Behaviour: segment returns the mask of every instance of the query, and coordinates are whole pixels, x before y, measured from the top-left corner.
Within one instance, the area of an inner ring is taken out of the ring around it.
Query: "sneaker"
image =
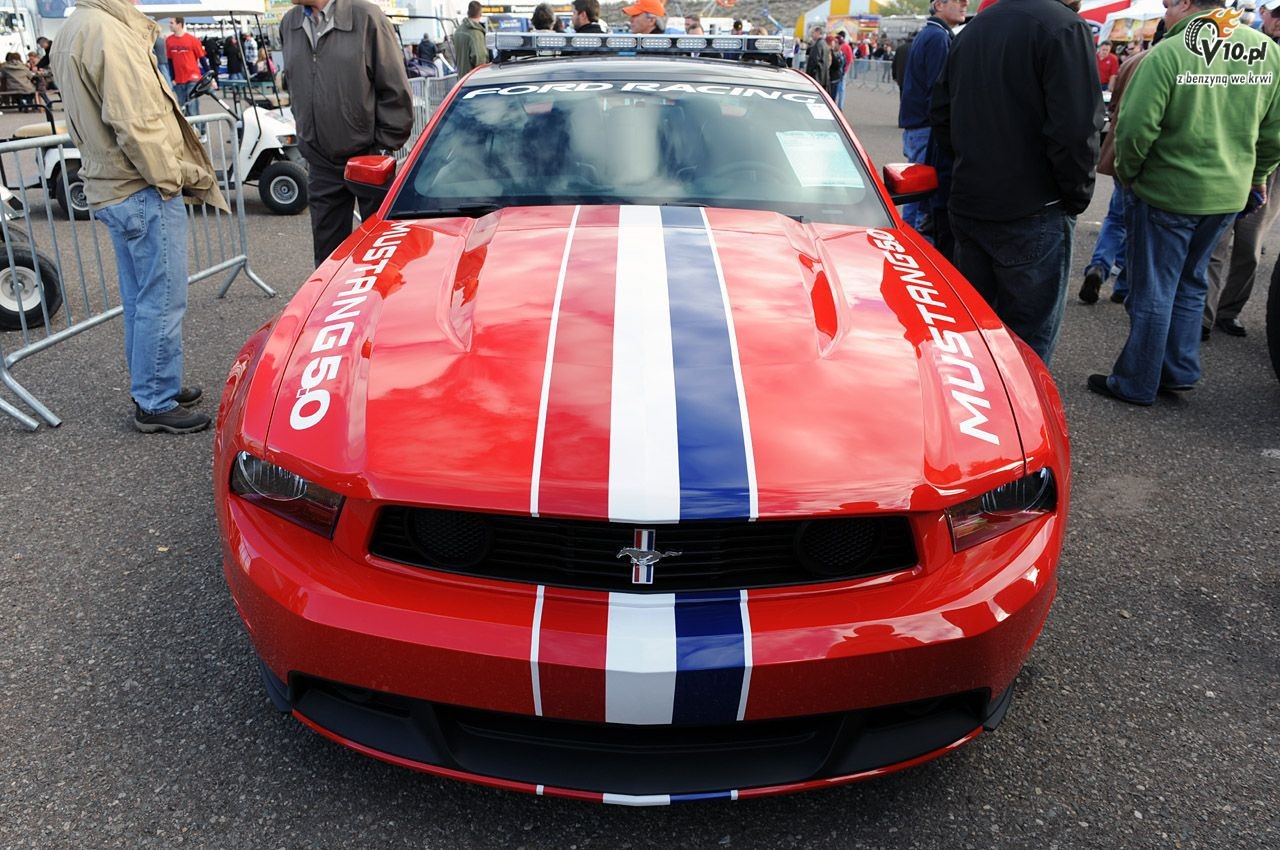
[[[1228,319],[1219,319],[1215,322],[1216,328],[1231,336],[1238,337],[1247,337],[1247,329],[1238,318],[1230,318]]]
[[[1098,301],[1101,286],[1104,281],[1107,270],[1098,265],[1091,265],[1086,268],[1083,282],[1078,294],[1079,299],[1086,304],[1092,304]]]
[[[203,392],[201,387],[190,387],[182,386],[174,398],[178,405],[184,408],[190,408],[199,404],[203,397]],[[136,409],[138,406],[136,400],[131,398],[135,405]]]
[[[1138,406],[1151,406],[1152,402],[1139,401],[1122,396],[1110,388],[1107,375],[1099,374],[1090,374],[1087,379],[1087,388],[1094,393],[1119,401]]]
[[[181,406],[185,408],[189,408],[198,405],[202,399],[203,395],[202,388],[197,386],[191,387],[182,386],[175,397],[175,401]]]
[[[1114,292],[1110,296],[1110,301],[1114,303],[1122,304],[1126,301],[1127,294],[1122,292]]]
[[[146,413],[135,404],[134,427],[142,433],[153,433],[162,432],[174,434],[183,434],[199,432],[207,428],[212,422],[207,414],[192,412],[180,406],[161,413]]]

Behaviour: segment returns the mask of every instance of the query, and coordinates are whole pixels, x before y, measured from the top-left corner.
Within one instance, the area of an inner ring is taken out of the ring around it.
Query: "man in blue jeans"
[[[201,389],[183,386],[182,324],[187,302],[187,221],[183,196],[227,210],[208,156],[159,73],[152,49],[160,29],[128,0],[80,0],[61,30],[52,55],[53,71],[61,89],[71,137],[80,151],[86,199],[110,234],[116,257],[124,320],[125,351],[134,403],[133,426],[141,432],[191,433],[209,427],[210,417],[187,409],[201,401]]]
[[[1220,8],[1216,0],[1166,0],[1166,37],[1147,54],[1129,82],[1115,129],[1115,165],[1117,177],[1133,192],[1126,216],[1130,333],[1110,375],[1090,374],[1088,389],[1121,402],[1149,406],[1160,392],[1177,393],[1193,389],[1201,377],[1200,347],[1209,260],[1221,234],[1240,210],[1249,210],[1251,190],[1254,204],[1266,202],[1266,180],[1280,162],[1280,88],[1273,83],[1280,74],[1280,55],[1262,34],[1233,22],[1230,14],[1207,25],[1199,19]],[[1203,81],[1218,79],[1230,81],[1216,86]]]
[[[1088,207],[1093,193],[1103,114],[1093,38],[1087,23],[1059,0],[1001,0],[976,16],[956,38],[932,98],[931,121],[940,149],[954,153],[949,205],[957,268],[1015,333],[1048,364],[1059,336],[1077,215]]]
[[[915,39],[907,56],[902,78],[898,126],[903,130],[903,154],[910,163],[925,163],[930,141],[929,117],[931,97],[935,84],[946,62],[953,38],[952,29],[964,21],[969,0],[933,0],[929,17],[924,28]],[[912,203],[903,205],[902,214],[905,221],[919,232],[924,228],[928,207],[927,203]]]

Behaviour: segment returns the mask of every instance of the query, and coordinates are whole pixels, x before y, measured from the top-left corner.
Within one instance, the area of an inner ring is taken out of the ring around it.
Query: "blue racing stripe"
[[[673,724],[720,724],[736,722],[745,674],[745,640],[739,593],[719,591],[677,593],[675,605],[676,657],[677,670],[672,715]]]
[[[662,207],[661,212],[666,256],[675,379],[680,485],[680,519],[750,518],[751,509],[745,442],[726,309],[708,233],[699,207]]]
[[[720,792],[690,793],[684,794],[674,794],[670,795],[670,802],[673,803],[703,801],[719,799],[733,799],[733,791],[722,791]]]

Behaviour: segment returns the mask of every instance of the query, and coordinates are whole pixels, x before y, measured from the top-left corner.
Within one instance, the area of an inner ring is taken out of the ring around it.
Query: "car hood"
[[[297,337],[282,374],[265,450],[279,463],[349,496],[510,512],[661,522],[716,517],[763,517],[928,509],[953,502],[1019,475],[1023,457],[1013,413],[982,333],[1005,333],[973,292],[921,242],[905,232],[804,224],[771,212],[671,207],[565,207],[508,208],[479,219],[372,221],[323,270],[336,269]]]

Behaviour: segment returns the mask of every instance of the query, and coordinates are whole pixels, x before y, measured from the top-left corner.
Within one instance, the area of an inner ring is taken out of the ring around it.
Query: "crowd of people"
[[[1119,401],[1149,406],[1158,393],[1185,393],[1200,379],[1199,345],[1214,328],[1243,336],[1238,316],[1256,275],[1262,239],[1280,207],[1273,197],[1280,154],[1280,48],[1280,0],[1261,2],[1261,33],[1244,27],[1229,35],[1244,45],[1221,62],[1230,73],[1249,72],[1237,84],[1197,85],[1206,61],[1181,43],[1190,20],[1218,8],[1218,0],[1166,0],[1162,43],[1121,56],[1109,46],[1096,47],[1087,24],[1062,0],[991,0],[965,25],[969,0],[933,0],[927,26],[907,46],[813,29],[805,70],[842,103],[844,82],[875,61],[894,69],[901,86],[900,123],[906,157],[935,167],[940,187],[927,204],[905,207],[903,217],[952,262],[1011,329],[1047,363],[1051,360],[1063,315],[1077,216],[1089,206],[1097,172],[1114,176],[1110,210],[1079,296],[1092,304],[1112,271],[1119,271],[1116,292],[1130,314],[1130,334],[1110,371],[1089,376],[1089,389]],[[32,85],[48,69],[62,91],[73,139],[82,154],[86,198],[111,235],[120,277],[135,427],[144,432],[190,433],[209,426],[209,416],[192,410],[203,394],[182,384],[181,330],[187,274],[184,198],[225,208],[206,149],[182,114],[196,82],[225,55],[228,80],[275,75],[269,49],[246,32],[215,43],[187,33],[182,18],[171,19],[169,37],[127,0],[79,0],[53,47],[46,42],[45,57],[9,55],[3,69]],[[375,6],[353,0],[295,0],[279,29],[301,152],[309,165],[309,202],[315,261],[319,265],[351,232],[353,210],[369,215],[375,202],[354,195],[342,177],[350,156],[398,150],[408,139],[414,121],[405,53],[387,16]],[[489,60],[482,5],[474,0],[452,40],[459,75]],[[637,0],[623,9],[631,33],[667,32],[663,0]],[[573,0],[573,32],[607,32],[597,0]],[[553,32],[566,29],[548,3],[534,8],[533,29]],[[1100,151],[1104,88],[1110,90],[1111,131]],[[410,58],[434,65],[436,46],[425,38]],[[690,13],[680,32],[702,33],[701,18]],[[363,116],[326,108],[334,101],[360,106]]]
[[[1079,300],[1093,304],[1113,272],[1118,276],[1110,300],[1126,305],[1131,331],[1109,372],[1089,375],[1088,388],[1111,399],[1146,406],[1160,394],[1185,393],[1200,381],[1200,346],[1215,329],[1234,336],[1246,335],[1239,315],[1256,278],[1264,238],[1280,209],[1275,193],[1280,144],[1280,0],[1262,2],[1258,31],[1246,25],[1187,32],[1192,21],[1221,8],[1221,0],[1169,0],[1152,45],[1096,45],[1088,25],[1065,0],[990,0],[970,19],[967,0],[933,0],[927,24],[904,51],[899,119],[907,160],[934,166],[940,186],[927,203],[904,206],[903,217],[955,265],[1009,327],[1047,363],[1052,359],[1064,313],[1077,216],[1091,204],[1096,173],[1113,177],[1109,209],[1080,288]],[[1188,47],[1204,33],[1242,45],[1236,52]],[[810,65],[824,61],[827,43],[819,28],[812,35]],[[1111,130],[1100,143],[1107,91]]]

